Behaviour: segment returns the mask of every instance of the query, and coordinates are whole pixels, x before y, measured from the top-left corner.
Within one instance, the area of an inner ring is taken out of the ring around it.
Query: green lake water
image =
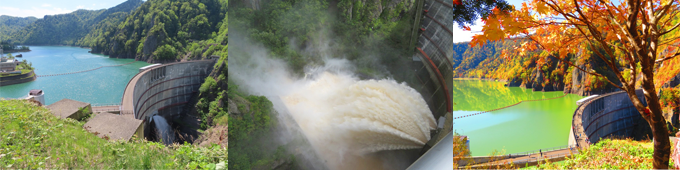
[[[549,100],[525,102],[513,107],[491,112],[453,120],[453,129],[460,134],[468,136],[470,141],[470,148],[472,156],[487,156],[495,150],[507,154],[522,152],[567,145],[573,112],[577,109],[576,101],[584,97],[568,93],[565,97]],[[530,89],[515,87],[505,87],[504,83],[492,81],[472,80],[453,80],[453,118],[461,116],[511,105],[523,100],[542,99],[557,97],[564,95],[562,91],[548,92],[535,92]]]
[[[48,105],[65,98],[96,104],[113,104],[120,103],[124,89],[128,82],[138,71],[138,69],[149,64],[145,62],[136,62],[128,65],[115,67],[106,67],[88,72],[66,75],[46,77],[39,77],[34,81],[31,82],[0,87],[0,98],[15,98],[26,96],[29,90],[34,89],[42,89],[45,94],[45,101]],[[97,67],[129,63],[135,59],[123,59],[109,58],[105,55],[100,55],[88,53],[89,49],[75,47],[53,46],[30,46],[31,52],[12,53],[12,55],[23,54],[23,57],[17,59],[31,62],[37,75],[46,75],[73,72],[92,69]]]

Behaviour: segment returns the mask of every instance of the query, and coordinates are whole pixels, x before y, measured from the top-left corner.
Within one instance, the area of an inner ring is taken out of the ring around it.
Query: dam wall
[[[413,66],[417,72],[415,73],[419,83],[415,89],[419,91],[428,104],[436,120],[452,111],[452,104],[451,93],[453,77],[451,60],[453,56],[453,36],[452,32],[453,24],[453,10],[452,1],[430,0],[419,1],[422,9],[415,17],[419,17],[417,41],[415,45],[415,53],[413,57]]]
[[[200,87],[206,78],[212,71],[215,61],[213,60],[200,60],[195,61],[172,63],[153,67],[142,71],[133,78],[134,88],[132,94],[132,110],[135,118],[145,120],[156,111],[163,116],[175,116],[182,112],[184,106],[188,103],[192,96],[198,93]],[[125,99],[123,104],[125,106]]]
[[[576,110],[576,114],[580,114],[581,122],[576,123],[581,123],[582,133],[575,132],[573,137],[578,141],[582,139],[591,144],[597,143],[601,138],[616,137],[631,137],[640,136],[640,129],[648,128],[648,125],[635,107],[625,91],[619,91],[617,92],[609,93],[592,99],[582,105]],[[638,96],[645,106],[647,105],[642,90],[638,89],[636,92]]]

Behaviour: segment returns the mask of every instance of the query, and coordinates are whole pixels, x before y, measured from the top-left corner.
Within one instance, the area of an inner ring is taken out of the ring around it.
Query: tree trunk
[[[663,118],[662,110],[658,95],[654,85],[653,78],[653,70],[651,70],[654,63],[652,61],[651,66],[647,67],[643,67],[644,70],[642,71],[643,75],[642,85],[645,98],[647,102],[647,106],[651,112],[649,118],[646,118],[648,122],[651,126],[654,139],[653,168],[658,169],[668,169],[669,164],[670,152],[670,144],[669,135],[666,122],[664,116]]]
[[[654,85],[652,66],[646,67],[643,66],[650,63],[643,60],[641,63],[643,65],[641,73],[642,73],[642,87],[644,96],[647,103],[647,107],[645,107],[636,94],[634,86],[626,86],[625,90],[636,108],[651,127],[653,135],[654,141],[653,166],[654,169],[668,169],[670,156],[670,144],[669,135],[666,123],[662,113],[661,105]]]

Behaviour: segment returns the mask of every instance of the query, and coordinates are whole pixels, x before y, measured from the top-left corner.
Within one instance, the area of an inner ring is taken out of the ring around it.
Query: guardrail
[[[519,155],[526,156],[542,152],[544,153],[558,150],[567,149],[572,149],[576,147],[573,145],[563,145],[565,146],[560,146],[548,148],[541,149],[529,151],[517,153],[511,154],[508,155],[512,156],[516,156],[514,155],[521,156]]]
[[[481,161],[474,163],[473,168],[477,167],[478,168],[491,167],[499,165],[515,164],[521,166],[528,163],[532,165],[536,164],[542,160],[549,160],[564,159],[568,156],[579,152],[573,145],[564,145],[566,146],[561,146],[542,149],[531,151],[523,152],[512,154],[500,156],[490,157]],[[548,154],[548,152],[559,151],[560,150],[568,149],[571,151],[564,153]],[[516,158],[527,157],[529,158],[511,160],[507,160]],[[459,165],[466,166],[465,162],[461,165],[459,161]],[[543,150],[543,154],[539,153]]]
[[[569,156],[574,153],[579,153],[577,152],[579,151],[575,150],[571,153],[563,153],[552,155],[546,155],[533,158],[528,158],[519,160],[515,160],[505,164],[507,164],[511,163],[516,165],[520,165],[524,164],[537,162],[543,160],[552,160],[561,158],[565,158],[568,156]]]
[[[112,106],[119,106],[122,104],[118,103],[102,103],[104,104],[96,103],[91,103],[92,108],[93,107],[97,107]]]

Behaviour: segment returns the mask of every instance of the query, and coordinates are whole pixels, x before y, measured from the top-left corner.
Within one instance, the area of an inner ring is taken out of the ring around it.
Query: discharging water
[[[303,83],[302,87],[294,90],[282,99],[291,114],[317,152],[331,169],[379,169],[386,168],[380,158],[367,155],[375,152],[387,150],[420,149],[430,138],[430,131],[436,127],[434,118],[426,103],[418,92],[404,84],[400,84],[393,80],[359,80],[349,75],[335,74],[324,72],[315,79]]]
[[[470,148],[473,156],[487,156],[495,150],[508,154],[566,145],[568,144],[568,137],[571,125],[572,116],[577,106],[575,102],[583,97],[573,94],[569,94],[564,97],[550,100],[526,102],[509,108],[454,120],[453,129],[460,134],[469,136],[470,142]],[[475,80],[453,80],[453,117],[499,108],[525,100],[554,98],[564,95],[562,91],[548,92],[535,92],[530,89],[515,87],[506,87],[500,82]]]
[[[115,67],[105,67],[92,71],[82,73],[47,77],[39,77],[34,81],[31,82],[0,87],[0,98],[18,98],[27,95],[28,91],[32,89],[42,89],[45,93],[45,102],[48,105],[65,98],[96,104],[111,104],[120,103],[122,95],[126,85],[133,76],[138,73],[138,69],[149,64],[144,62],[135,62],[131,64]],[[134,59],[124,59],[108,58],[108,56],[88,53],[89,49],[75,47],[53,46],[30,46],[31,52],[20,52],[24,57],[16,59],[30,61],[37,75],[47,75],[74,72],[93,69],[103,66],[125,64],[134,61]],[[15,55],[20,53],[12,53]]]
[[[156,132],[158,136],[162,141],[165,145],[169,145],[173,143],[174,141],[174,133],[172,129],[167,122],[166,119],[159,115],[153,115],[152,119],[154,123]]]

